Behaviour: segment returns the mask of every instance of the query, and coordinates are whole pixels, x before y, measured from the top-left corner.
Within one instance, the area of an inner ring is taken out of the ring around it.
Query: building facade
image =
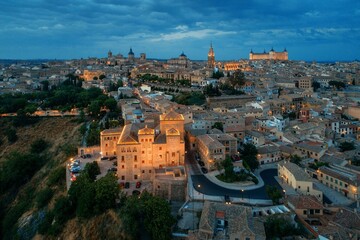
[[[109,154],[117,156],[117,174],[119,179],[123,181],[132,181],[151,180],[154,176],[156,169],[170,167],[183,166],[185,157],[184,126],[184,116],[171,110],[169,113],[160,115],[160,125],[156,128],[151,128],[141,123],[137,123],[127,124],[117,132],[106,130],[101,133],[101,151],[103,155]]]
[[[249,55],[249,59],[252,60],[288,60],[288,53],[286,49],[285,48],[283,52],[276,52],[273,48],[267,53],[264,49],[264,52],[262,53],[255,53],[251,50]]]

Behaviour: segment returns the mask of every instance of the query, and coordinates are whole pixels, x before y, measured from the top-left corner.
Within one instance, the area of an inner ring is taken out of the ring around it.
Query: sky
[[[70,0],[0,0],[0,59],[75,59],[93,57],[106,57],[109,50],[116,54],[121,53],[126,57],[131,46],[137,58],[140,53],[146,53],[148,58],[167,59],[177,57],[183,52],[192,60],[205,60],[211,42],[214,48],[216,60],[229,60],[248,59],[250,50],[257,52],[269,51],[272,47],[276,51],[288,50],[290,60],[324,61],[351,60],[360,59],[360,0],[216,0]]]

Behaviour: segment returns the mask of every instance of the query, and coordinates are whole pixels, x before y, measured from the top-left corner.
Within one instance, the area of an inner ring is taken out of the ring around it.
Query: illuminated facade
[[[167,167],[183,166],[185,157],[184,126],[184,118],[182,114],[171,111],[167,113],[160,115],[160,126],[155,129],[139,124],[128,124],[118,131],[104,130],[101,134],[101,151],[103,155],[116,155],[118,164],[117,169],[118,178],[123,181],[132,181],[151,180],[155,174],[155,170]]]
[[[288,60],[288,53],[286,49],[285,48],[283,52],[275,52],[273,48],[267,53],[264,49],[264,52],[262,53],[255,53],[251,50],[249,55],[249,59],[252,60]]]
[[[97,71],[84,70],[82,77],[85,81],[91,81],[95,79],[93,78],[99,78],[100,75],[104,75],[106,74],[102,71],[97,70]]]
[[[207,67],[210,68],[214,68],[215,66],[215,55],[212,45],[212,44],[211,42],[210,48],[208,54],[208,60]]]

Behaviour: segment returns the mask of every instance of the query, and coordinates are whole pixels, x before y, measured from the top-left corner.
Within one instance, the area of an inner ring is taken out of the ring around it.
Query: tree
[[[100,101],[96,100],[92,101],[91,101],[90,105],[88,107],[88,111],[89,115],[96,117],[100,114],[100,110],[101,106]]]
[[[246,80],[245,77],[244,73],[240,70],[236,70],[228,79],[228,80],[233,87],[236,88],[244,85]]]
[[[44,91],[49,91],[49,81],[45,80],[43,81],[41,81],[42,86],[43,84],[42,89]]]
[[[100,80],[102,80],[107,77],[103,74],[102,73],[99,77]]]
[[[151,196],[145,200],[144,208],[146,209],[145,213],[144,222],[145,228],[149,233],[153,239],[162,240],[166,240],[171,239],[171,228],[175,222],[175,220],[172,216],[170,207],[168,203],[163,199],[156,196]]]
[[[241,152],[242,156],[255,155],[259,154],[258,153],[256,146],[250,143],[247,143],[243,145],[243,150]]]
[[[223,131],[223,123],[221,122],[215,122],[213,126],[212,127],[213,130],[215,128],[221,130],[219,131]]]
[[[286,236],[300,235],[301,234],[301,230],[292,225],[290,221],[282,216],[277,214],[278,215],[272,215],[267,218],[265,224],[264,223],[267,240],[268,239],[279,239]]]
[[[355,149],[355,146],[353,142],[349,142],[345,141],[345,142],[340,143],[339,147],[341,152],[353,150]]]
[[[104,103],[105,106],[111,111],[115,111],[117,107],[117,101],[113,98],[108,98]]]
[[[248,166],[251,171],[253,171],[259,167],[259,161],[257,159],[256,155],[247,155],[249,156],[244,156],[243,158],[244,164]]]
[[[84,172],[89,176],[90,180],[94,181],[96,180],[96,176],[100,174],[101,173],[100,170],[98,163],[95,161],[91,162],[93,163],[87,163],[84,168]]]
[[[219,71],[214,71],[212,77],[212,78],[219,79],[222,77],[224,77],[224,73]]]
[[[273,203],[274,204],[279,204],[279,200],[282,198],[282,194],[280,190],[277,187],[268,185],[266,187],[266,192],[268,196],[269,196]]]
[[[313,81],[312,83],[313,91],[316,92],[317,92],[317,88],[318,90],[321,86],[319,82]]]
[[[340,88],[345,88],[345,83],[344,83],[340,81],[329,81],[329,86],[331,86],[337,88],[337,90],[342,89]]]
[[[101,178],[93,184],[95,184],[95,210],[97,213],[101,213],[106,210],[112,208],[114,208],[116,204],[116,201],[119,197],[119,188],[118,186],[117,179],[114,174],[110,173],[109,173],[104,177]]]
[[[250,143],[248,143],[243,145],[243,149],[241,152],[241,154],[243,158],[244,163],[249,167],[251,171],[253,171],[257,168],[259,167],[259,163],[257,159],[257,156],[258,152],[256,146]]]
[[[290,162],[294,163],[298,165],[300,165],[301,161],[302,161],[301,157],[295,154],[296,155],[291,155],[290,158]]]

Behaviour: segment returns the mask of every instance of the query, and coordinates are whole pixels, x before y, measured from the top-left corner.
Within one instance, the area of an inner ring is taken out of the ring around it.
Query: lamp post
[[[244,189],[241,189],[242,195],[242,200],[244,200]]]
[[[199,185],[198,183],[198,189],[202,188],[201,187],[200,183]],[[203,199],[203,203],[204,201],[204,193],[202,193]]]

